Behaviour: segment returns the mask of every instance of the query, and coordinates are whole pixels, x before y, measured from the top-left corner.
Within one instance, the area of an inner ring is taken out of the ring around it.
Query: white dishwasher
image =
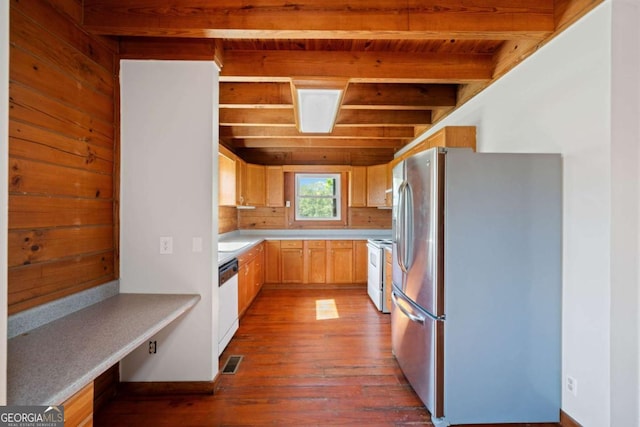
[[[219,266],[219,329],[218,356],[222,353],[239,327],[238,314],[238,262],[236,258]]]

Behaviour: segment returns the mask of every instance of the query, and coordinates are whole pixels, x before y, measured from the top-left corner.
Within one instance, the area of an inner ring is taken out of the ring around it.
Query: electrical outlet
[[[578,384],[576,379],[570,376],[566,376],[566,390],[574,396],[577,396],[578,390]]]
[[[156,354],[157,352],[157,341],[149,341],[149,354]]]
[[[173,238],[171,237],[167,236],[165,237],[160,237],[160,254],[172,254],[173,252]]]

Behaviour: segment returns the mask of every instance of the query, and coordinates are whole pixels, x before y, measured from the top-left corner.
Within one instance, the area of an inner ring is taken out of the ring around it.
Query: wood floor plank
[[[242,355],[243,359],[235,375],[221,375],[213,396],[156,396],[120,395],[96,414],[94,424],[99,427],[146,425],[163,426],[364,426],[432,426],[429,414],[404,377],[391,353],[389,315],[379,313],[367,297],[366,288],[344,289],[263,289],[241,320],[240,328],[220,358],[220,369],[230,355]],[[316,320],[316,300],[334,299],[339,317],[325,320]]]

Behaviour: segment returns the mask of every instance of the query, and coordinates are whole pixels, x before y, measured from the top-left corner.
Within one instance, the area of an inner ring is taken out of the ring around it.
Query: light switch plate
[[[197,253],[201,253],[203,250],[203,241],[201,237],[193,237],[192,240],[192,252]]]

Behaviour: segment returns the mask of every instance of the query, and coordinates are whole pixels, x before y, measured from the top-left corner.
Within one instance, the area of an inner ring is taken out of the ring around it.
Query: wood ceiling
[[[265,164],[340,164],[367,165],[388,162],[394,153],[509,70],[603,0],[301,0],[295,1],[265,0],[84,0],[83,24],[87,30],[100,34],[119,37],[121,58],[140,58],[214,60],[220,65],[220,141],[249,162]],[[332,134],[300,134],[296,127],[291,84],[293,80],[319,85],[341,83],[347,86]]]

